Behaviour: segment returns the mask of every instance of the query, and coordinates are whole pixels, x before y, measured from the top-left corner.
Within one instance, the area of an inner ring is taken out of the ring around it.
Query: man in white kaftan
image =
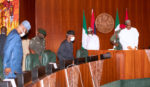
[[[99,50],[100,49],[100,45],[99,38],[96,34],[93,34],[93,31],[89,26],[88,30],[88,34],[86,40],[87,44],[86,45],[86,49],[89,50]]]
[[[139,33],[136,28],[132,27],[131,26],[131,21],[130,20],[126,20],[125,22],[126,28],[119,33],[119,36],[120,42],[123,48],[123,50],[133,50],[138,49],[138,43],[139,37]]]

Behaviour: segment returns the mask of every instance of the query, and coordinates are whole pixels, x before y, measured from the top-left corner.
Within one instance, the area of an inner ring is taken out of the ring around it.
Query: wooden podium
[[[110,52],[112,56],[110,59],[102,60],[95,61],[83,64],[72,66],[72,67],[61,70],[43,78],[35,83],[25,84],[25,87],[29,87],[27,86],[34,87],[43,87],[41,86],[48,87],[73,87],[71,86],[78,87],[96,87],[100,85],[103,85],[110,82],[123,79],[131,79],[146,78],[150,78],[150,55],[150,50],[139,50],[123,51],[102,50],[98,51],[88,51],[89,55],[89,56],[94,55],[98,55],[100,60],[100,54],[103,54],[107,52]]]

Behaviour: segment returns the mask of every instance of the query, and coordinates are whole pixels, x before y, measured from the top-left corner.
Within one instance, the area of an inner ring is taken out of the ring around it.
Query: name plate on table
[[[98,55],[94,56],[88,56],[87,59],[88,62],[97,61],[98,59]]]
[[[2,86],[0,84],[0,87],[13,87],[17,87],[14,79],[6,79],[2,80],[4,81]]]
[[[32,71],[32,81],[34,82],[38,80],[40,80],[38,79],[46,75],[46,72],[44,71],[46,71],[44,66],[40,66],[42,67],[35,67]]]
[[[75,60],[74,58],[74,63],[77,65],[82,64],[86,62],[85,58],[76,58]]]

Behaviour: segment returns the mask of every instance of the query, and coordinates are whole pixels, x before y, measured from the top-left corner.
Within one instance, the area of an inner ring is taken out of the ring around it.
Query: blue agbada
[[[19,35],[19,34],[16,29],[15,29],[11,31],[6,40],[6,42],[4,48],[4,54],[3,67],[4,71],[6,67],[7,68],[11,68],[11,72],[6,76],[5,74],[5,78],[14,78],[16,77],[15,73],[22,73],[22,62],[23,52],[21,38]]]

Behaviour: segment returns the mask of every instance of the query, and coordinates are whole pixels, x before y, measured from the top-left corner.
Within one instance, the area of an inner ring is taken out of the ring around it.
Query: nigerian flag
[[[86,20],[84,10],[83,12],[83,22],[82,35],[82,48],[86,49],[87,42],[86,41],[87,35],[88,33],[86,24]]]
[[[120,25],[119,20],[118,9],[117,10],[115,23],[115,31],[121,30],[120,29]]]

